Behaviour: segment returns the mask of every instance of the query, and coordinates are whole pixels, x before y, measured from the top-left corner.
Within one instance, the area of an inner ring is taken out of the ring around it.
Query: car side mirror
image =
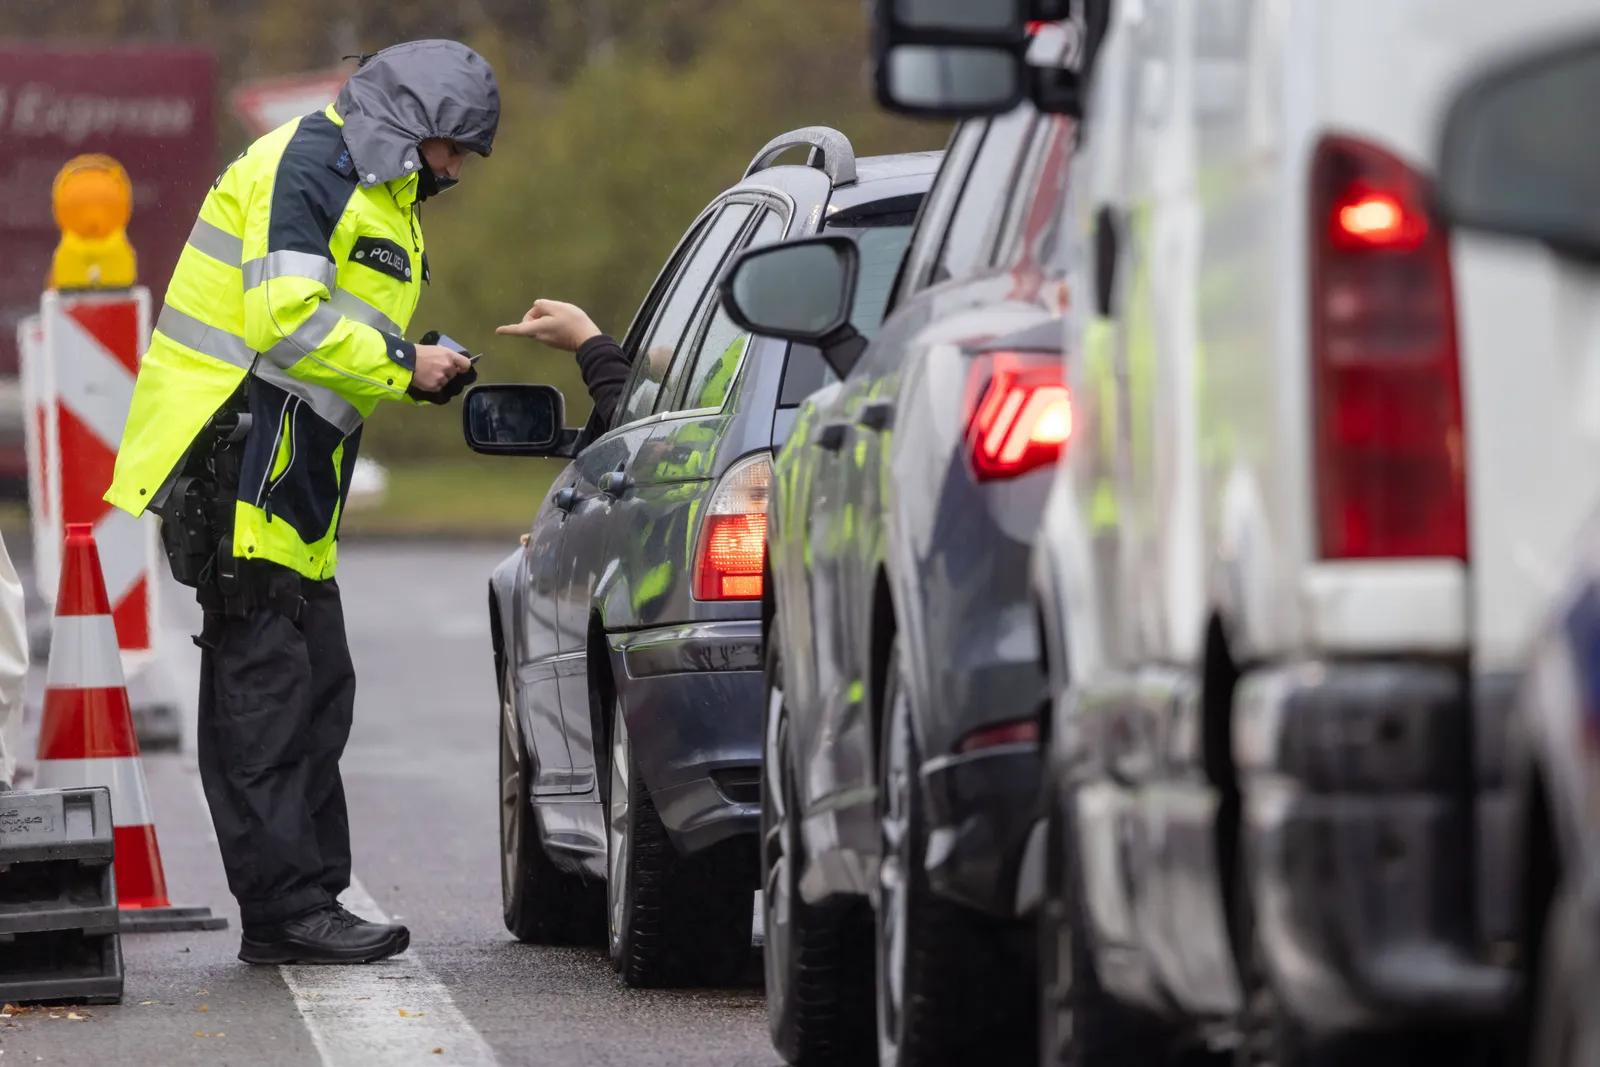
[[[1591,39],[1524,55],[1475,79],[1458,94],[1447,112],[1439,158],[1437,195],[1440,214],[1456,227],[1539,241],[1565,256],[1600,262],[1600,142],[1587,134],[1581,117],[1600,95],[1600,39]]]
[[[825,360],[841,378],[847,376],[866,347],[866,341],[848,320],[855,301],[860,253],[853,239],[837,235],[813,237],[754,248],[739,254],[720,284],[722,303],[736,324],[755,333],[818,346]]]
[[[1040,67],[1029,64],[1033,41],[1029,25],[1044,35],[1061,34],[1061,28],[1042,24],[1069,17],[1072,0],[997,0],[979,3],[971,0],[876,0],[873,49],[875,89],[879,103],[889,110],[921,117],[959,119],[1005,113],[1028,97],[1043,111],[1078,114],[1080,110],[1077,73],[1052,62],[1062,51],[1058,46]]]
[[[564,398],[558,389],[544,385],[505,384],[477,386],[467,391],[463,408],[463,432],[469,446],[479,453],[495,455],[570,456],[574,436],[564,429]]]

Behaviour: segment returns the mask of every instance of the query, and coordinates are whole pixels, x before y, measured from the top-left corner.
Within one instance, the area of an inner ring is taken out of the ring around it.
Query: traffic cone
[[[38,787],[65,788],[100,785],[110,788],[116,875],[123,931],[222,929],[227,921],[203,907],[172,907],[169,899],[121,662],[115,628],[91,524],[68,524],[62,558],[60,586],[54,616],[35,783]]]

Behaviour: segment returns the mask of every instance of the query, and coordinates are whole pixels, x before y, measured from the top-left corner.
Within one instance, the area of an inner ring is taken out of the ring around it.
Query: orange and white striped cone
[[[227,922],[203,907],[175,908],[170,904],[113,622],[92,525],[68,524],[62,556],[61,577],[53,625],[35,783],[48,788],[107,786],[111,794],[116,878],[123,931],[221,929]]]

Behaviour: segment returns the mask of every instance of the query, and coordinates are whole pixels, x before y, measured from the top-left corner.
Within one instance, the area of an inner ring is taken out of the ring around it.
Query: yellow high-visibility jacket
[[[177,470],[192,442],[245,378],[253,426],[245,446],[234,531],[234,555],[278,563],[313,579],[327,578],[335,569],[337,524],[365,417],[384,399],[404,399],[414,368],[414,346],[403,339],[427,274],[421,227],[417,215],[417,163],[408,161],[409,174],[386,181],[363,181],[342,134],[342,120],[332,106],[284,125],[259,139],[220,176],[205,199],[171,281],[138,377],[108,502],[140,515]]]
[[[415,368],[415,348],[403,339],[428,273],[417,206],[424,166],[420,144],[434,137],[487,157],[497,130],[500,106],[496,80],[484,57],[457,41],[419,39],[365,56],[331,107],[289,123],[259,139],[220,176],[207,196],[170,283],[150,347],[142,362],[107,501],[137,516],[163,496],[195,441],[242,383],[252,417],[235,510],[233,555],[283,565],[310,579],[327,579],[334,572],[339,518],[358,451],[362,423],[381,399],[405,399]]]

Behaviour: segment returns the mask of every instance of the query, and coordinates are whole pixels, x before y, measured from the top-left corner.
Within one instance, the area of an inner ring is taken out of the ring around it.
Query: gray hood
[[[349,77],[334,106],[344,123],[344,139],[363,184],[373,185],[418,173],[423,165],[418,149],[419,142],[432,137],[447,138],[483,156],[489,156],[497,127],[500,107],[497,81],[486,59],[460,42],[434,39],[402,43],[373,54]]]

